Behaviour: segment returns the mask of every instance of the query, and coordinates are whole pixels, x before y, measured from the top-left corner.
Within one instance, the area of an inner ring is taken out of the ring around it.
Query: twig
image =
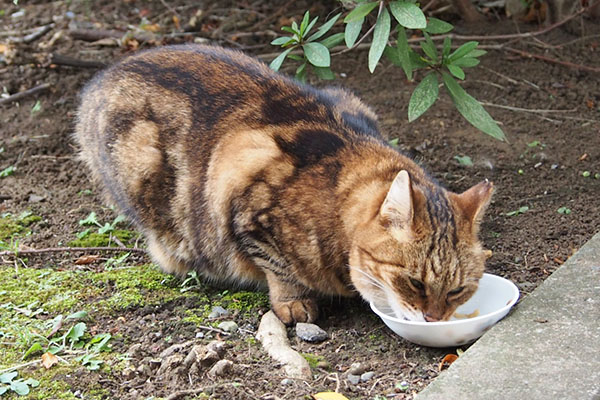
[[[69,66],[79,68],[88,68],[93,69],[102,68],[106,66],[106,64],[102,62],[98,61],[82,60],[72,57],[55,53],[50,54],[50,63],[57,65]]]
[[[31,365],[41,362],[42,361],[38,359],[36,360],[30,361],[30,362],[18,365],[13,366],[2,370],[0,370],[0,374],[4,374],[3,373],[12,371]]]
[[[541,114],[550,113],[555,113],[576,112],[578,109],[564,110],[540,109],[529,109],[509,106],[501,105],[493,103],[484,102],[480,102],[482,105],[487,106],[505,109],[513,111],[527,112],[532,113],[543,113]]]
[[[505,47],[504,50],[512,52],[520,55],[527,58],[534,58],[568,67],[574,69],[585,71],[589,72],[600,73],[600,67],[593,67],[572,63],[567,61],[563,61],[552,58],[537,54],[530,53],[522,50],[516,49],[509,47]]]
[[[4,251],[0,252],[0,256],[11,256],[30,255],[48,253],[73,252],[125,252],[146,253],[145,249],[138,248],[118,247],[59,247],[55,248],[50,248],[34,249],[11,251]]]
[[[230,335],[230,333],[220,329],[207,326],[200,325],[196,325],[196,327],[202,329],[217,333],[222,334],[228,336]]]
[[[22,37],[9,37],[8,40],[9,42],[18,43],[29,43],[33,41],[42,36],[53,28],[56,25],[53,23],[50,24],[34,28],[32,32]]]
[[[0,99],[0,104],[5,104],[20,100],[21,99],[28,96],[50,88],[51,85],[48,83],[44,83],[32,88],[12,95],[6,98]]]
[[[126,32],[122,32],[113,30],[104,30],[82,29],[74,29],[69,31],[69,35],[74,39],[92,42],[107,38],[113,38],[118,39],[124,36]]]

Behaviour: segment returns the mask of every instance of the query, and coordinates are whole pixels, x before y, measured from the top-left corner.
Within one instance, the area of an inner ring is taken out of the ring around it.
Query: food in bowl
[[[410,321],[396,317],[391,308],[384,305],[371,303],[371,307],[375,313],[379,315],[387,326],[393,331],[405,339],[418,344],[431,347],[449,347],[458,346],[472,342],[478,338],[487,330],[505,316],[516,303],[519,298],[519,289],[510,281],[498,276],[486,273],[480,280],[478,289],[470,299],[456,310],[456,313],[473,317],[462,319],[454,317],[447,321],[430,322]],[[474,313],[479,310],[479,316]]]

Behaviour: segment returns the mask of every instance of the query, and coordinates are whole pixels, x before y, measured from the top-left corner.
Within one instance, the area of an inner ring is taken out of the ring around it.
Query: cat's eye
[[[424,283],[414,278],[410,278],[410,282],[413,287],[417,290],[423,292],[425,289]]]
[[[464,286],[462,286],[448,292],[448,296],[454,296],[459,294],[464,290]]]

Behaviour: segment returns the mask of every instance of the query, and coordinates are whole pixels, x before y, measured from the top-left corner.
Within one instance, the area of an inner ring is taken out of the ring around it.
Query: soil
[[[432,109],[414,123],[407,123],[407,104],[415,84],[406,80],[401,70],[383,61],[372,75],[367,70],[367,52],[358,50],[333,58],[336,84],[352,89],[376,110],[383,130],[390,139],[399,138],[399,147],[426,166],[433,176],[450,189],[459,192],[484,179],[493,181],[497,189],[479,233],[486,247],[493,251],[486,270],[514,281],[525,297],[593,235],[599,225],[600,172],[600,81],[597,74],[499,50],[490,50],[479,67],[469,70],[463,87],[478,100],[495,105],[485,107],[502,126],[509,143],[496,141],[476,130],[461,117],[444,94]],[[18,5],[3,3],[2,29],[20,31],[54,22],[52,29],[31,43],[16,43],[0,52],[0,88],[11,94],[48,82],[51,89],[0,107],[0,170],[14,165],[14,174],[0,179],[0,213],[18,215],[27,209],[44,219],[31,226],[31,235],[21,239],[20,245],[38,249],[67,245],[81,229],[78,222],[94,210],[100,220],[110,220],[116,214],[105,206],[75,154],[71,134],[79,89],[97,70],[53,64],[48,55],[52,53],[108,64],[138,49],[205,38],[210,42],[244,49],[256,55],[273,52],[272,33],[310,7],[312,14],[326,16],[337,4],[310,2],[202,2],[202,6],[183,1],[155,2],[129,1],[29,1]],[[409,400],[439,373],[438,364],[445,354],[455,349],[427,349],[397,338],[359,299],[323,301],[319,324],[331,337],[321,344],[309,344],[296,339],[290,329],[291,345],[322,363],[313,365],[314,381],[285,380],[281,370],[252,339],[264,307],[258,307],[255,314],[238,314],[234,319],[243,330],[234,335],[197,338],[198,327],[178,324],[185,303],[169,302],[155,307],[131,307],[115,315],[100,316],[94,321],[99,330],[114,326],[118,317],[121,337],[112,344],[114,353],[124,353],[136,343],[144,349],[131,357],[133,373],[102,370],[93,372],[81,367],[62,377],[81,398],[127,399],[165,397],[179,390],[206,388],[187,398],[289,399],[337,389],[350,398],[371,399],[378,395]],[[183,377],[168,369],[160,377],[152,363],[168,346],[194,341],[205,344],[214,339],[227,339],[226,358],[234,362],[234,370],[224,377],[210,377],[205,373]],[[536,38],[521,39],[510,45],[528,52],[587,66],[600,66],[599,25],[581,18],[586,37],[557,28]],[[468,27],[456,22],[456,31],[461,34],[488,35],[538,29],[535,25],[520,25],[490,13],[486,25]],[[131,31],[139,39],[125,38],[120,45],[110,40],[94,43],[74,39],[69,31],[77,28]],[[74,268],[73,255],[57,253],[29,257],[28,268]],[[347,380],[348,371],[355,362],[376,374],[370,380],[354,385]],[[184,30],[195,15],[200,21],[190,35],[178,35],[174,15]],[[474,166],[462,166],[454,156],[470,156]],[[140,30],[141,21],[147,21],[146,30]],[[12,16],[21,9],[26,10],[22,16]],[[520,215],[509,213],[527,207]],[[137,263],[150,261],[141,255]],[[291,65],[283,71],[293,73]]]

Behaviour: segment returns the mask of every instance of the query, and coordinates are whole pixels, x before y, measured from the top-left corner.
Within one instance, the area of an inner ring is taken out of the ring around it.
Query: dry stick
[[[102,68],[106,66],[106,64],[102,62],[98,61],[81,60],[73,57],[68,56],[55,53],[50,54],[50,63],[56,65],[69,66],[79,68],[88,68],[93,69]]]
[[[593,72],[600,73],[600,67],[593,67],[572,63],[567,61],[563,61],[552,58],[537,54],[530,53],[525,51],[516,49],[509,47],[504,47],[503,49],[520,55],[527,58],[534,58],[539,59],[544,61],[561,65],[571,68],[589,72]]]
[[[513,111],[516,111],[532,113],[543,113],[541,114],[550,113],[561,113],[576,112],[578,109],[564,110],[541,109],[531,109],[515,107],[486,102],[480,102],[482,105],[487,106],[505,109]]]
[[[5,104],[20,100],[21,99],[28,96],[50,88],[51,85],[48,83],[44,83],[32,88],[12,95],[6,98],[0,99],[0,104]]]
[[[59,247],[55,248],[49,248],[35,249],[12,251],[4,251],[0,252],[0,256],[12,256],[31,255],[47,253],[74,252],[125,252],[146,253],[145,249],[138,248],[116,247]]]

